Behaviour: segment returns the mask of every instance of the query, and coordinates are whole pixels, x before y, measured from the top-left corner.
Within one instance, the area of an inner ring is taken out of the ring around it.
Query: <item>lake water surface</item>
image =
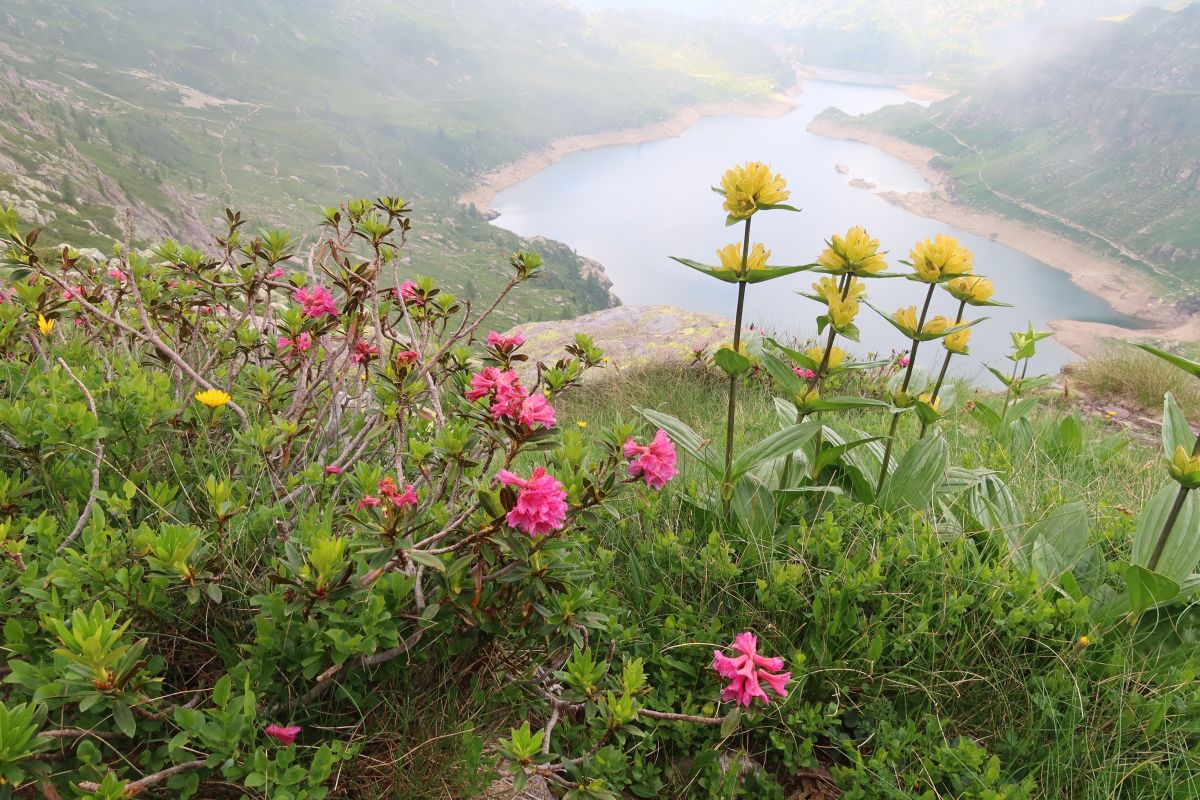
[[[1079,289],[1063,273],[1006,246],[898,208],[868,191],[849,186],[850,178],[861,177],[888,191],[923,191],[929,186],[913,167],[868,145],[812,135],[805,128],[815,115],[831,105],[855,115],[908,99],[893,88],[808,80],[795,111],[778,118],[731,116],[706,118],[679,137],[635,145],[619,145],[571,154],[537,175],[497,195],[492,205],[501,215],[495,223],[522,235],[541,235],[562,241],[603,265],[624,304],[670,304],[733,317],[737,287],[710,279],[668,259],[675,255],[716,264],[715,248],[741,239],[742,227],[725,228],[721,197],[709,191],[729,166],[749,160],[763,160],[788,179],[791,201],[804,213],[766,212],[754,216],[751,237],[773,251],[772,265],[814,262],[828,236],[862,224],[895,259],[906,258],[912,244],[940,232],[954,235],[975,253],[976,272],[991,277],[997,288],[996,298],[1015,307],[978,309],[991,319],[974,329],[971,359],[956,359],[959,375],[990,381],[981,361],[1003,368],[1011,330],[1024,329],[1028,320],[1044,331],[1049,320],[1068,318],[1119,324],[1130,322],[1102,300]],[[803,273],[748,287],[747,320],[769,331],[806,337],[814,335],[818,303],[799,296],[819,276]],[[923,302],[925,286],[902,279],[868,281],[870,302],[887,311]],[[853,350],[886,352],[906,345],[896,330],[864,306],[858,318],[863,342]],[[1074,356],[1050,339],[1042,344],[1035,368],[1052,372]],[[939,290],[931,313],[954,314],[957,302]],[[918,363],[933,370],[942,348],[926,346]],[[836,164],[849,165],[849,175],[838,174]]]

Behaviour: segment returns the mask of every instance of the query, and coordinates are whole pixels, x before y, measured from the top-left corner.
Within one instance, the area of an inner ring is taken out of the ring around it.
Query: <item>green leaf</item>
[[[743,374],[751,368],[753,362],[745,356],[728,348],[719,348],[714,355],[714,360],[717,365],[730,376],[737,376]]]
[[[1194,491],[1187,494],[1154,571],[1177,582],[1192,573],[1200,557],[1200,505]],[[1139,517],[1134,536],[1130,561],[1133,565],[1149,569],[1152,556],[1161,536],[1164,525],[1177,499],[1179,488],[1177,484],[1171,483],[1160,490],[1145,507]]]
[[[1166,576],[1147,570],[1139,566],[1131,564],[1126,568],[1125,576],[1130,596],[1131,613],[1138,614],[1156,605],[1168,602],[1179,595],[1180,585]]]
[[[793,397],[802,392],[806,387],[806,382],[794,373],[792,368],[768,350],[763,350],[762,359],[769,373],[784,392]]]
[[[136,722],[128,705],[122,701],[118,700],[114,700],[112,704],[112,709],[114,722],[119,730],[126,736],[132,738],[136,733]]]
[[[790,426],[774,433],[760,440],[738,455],[733,462],[732,471],[734,480],[761,463],[789,454],[798,449],[821,429],[821,424],[815,420]]]
[[[890,474],[878,499],[879,505],[886,510],[895,511],[907,506],[923,512],[932,502],[936,489],[946,474],[949,458],[948,447],[940,432],[926,438],[918,441],[908,450],[896,465],[894,472]]]
[[[1059,507],[1030,527],[1024,542],[1032,547],[1032,563],[1039,577],[1045,581],[1056,581],[1063,573],[1075,570],[1084,559],[1088,551],[1089,523],[1085,506],[1082,502],[1075,502]]]
[[[1165,455],[1168,460],[1173,459],[1176,447],[1183,447],[1186,452],[1190,454],[1195,446],[1196,436],[1171,393],[1167,392],[1164,397],[1164,410],[1162,428],[1162,437]]]
[[[854,397],[833,397],[816,401],[805,406],[810,411],[836,411],[869,408],[887,409],[892,407],[888,402],[868,398]]]
[[[415,562],[440,572],[446,572],[446,566],[443,560],[439,556],[422,551],[416,550],[407,551],[408,557]]]
[[[723,719],[720,728],[720,736],[723,738],[728,738],[734,734],[739,728],[742,714],[741,707],[736,705]]]
[[[1138,343],[1131,343],[1135,346],[1163,360],[1196,377],[1200,377],[1200,363],[1174,354],[1146,344]]]
[[[670,258],[686,266],[704,274],[727,283],[735,284],[742,282],[753,284],[770,280],[787,275],[811,269],[813,264],[803,265],[772,267],[765,267],[760,269],[748,270],[744,278],[740,278],[737,272],[718,266],[706,265],[694,260],[671,256]]]

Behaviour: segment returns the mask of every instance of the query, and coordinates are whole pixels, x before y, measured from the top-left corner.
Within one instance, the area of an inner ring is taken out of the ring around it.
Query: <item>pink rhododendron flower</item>
[[[0,288],[0,303],[6,302],[10,298],[13,296],[14,292]]]
[[[381,505],[382,501],[379,497],[371,496],[363,496],[357,505],[357,509],[360,510],[370,507],[376,507]]]
[[[765,657],[757,654],[757,638],[752,632],[744,632],[736,635],[732,648],[740,654],[730,658],[718,650],[714,651],[713,667],[719,675],[732,681],[722,692],[722,701],[736,700],[738,704],[747,707],[751,705],[753,698],[758,697],[766,703],[770,702],[759,681],[765,682],[779,697],[787,697],[786,683],[791,679],[791,672],[780,672],[784,667],[784,659],[777,657]]]
[[[368,362],[379,354],[379,349],[362,340],[355,343],[354,352],[351,358],[352,362],[357,363]]]
[[[545,535],[563,527],[567,511],[566,492],[562,484],[552,476],[547,474],[544,467],[535,468],[529,479],[525,479],[507,470],[501,470],[496,476],[502,483],[519,488],[516,505],[505,515],[509,525],[533,537]]]
[[[424,300],[417,292],[416,284],[410,280],[406,280],[399,286],[398,295],[406,304],[413,304],[420,306],[424,306]],[[393,294],[396,295],[396,290],[393,290]]]
[[[677,455],[672,443],[664,430],[659,429],[648,445],[638,445],[632,437],[627,440],[624,446],[624,455],[631,460],[627,471],[632,477],[642,476],[648,487],[656,490],[660,489],[679,472],[676,468]]]
[[[911,360],[907,355],[900,357],[898,362],[900,367],[907,367],[911,364]]]
[[[284,276],[284,271],[281,267],[276,267],[272,272],[267,275],[267,278],[273,280],[280,278]]]
[[[327,465],[325,468],[325,473],[333,475],[340,475],[343,471],[341,467],[335,464],[331,465]]]
[[[511,350],[521,346],[525,342],[524,338],[519,332],[509,336],[505,336],[495,331],[490,331],[487,336],[487,344],[499,351],[503,352]]]
[[[271,724],[265,728],[266,734],[276,739],[282,744],[289,747],[294,741],[301,730],[301,726],[282,726]]]
[[[283,353],[285,359],[290,358],[293,350],[302,353],[306,352],[313,347],[313,341],[311,337],[307,332],[303,332],[294,339],[286,337],[277,337],[277,349]]]
[[[332,295],[328,290],[318,285],[312,289],[302,288],[297,290],[294,295],[295,300],[300,303],[304,314],[311,318],[319,318],[328,314],[337,315],[338,311]]]
[[[411,350],[406,350],[397,354],[396,359],[397,364],[401,366],[408,366],[417,362],[420,356],[418,352]]]
[[[71,300],[80,298],[82,295],[82,287],[69,287],[63,290],[61,297],[65,300]]]
[[[119,268],[114,267],[109,269],[107,274],[111,277],[120,282],[124,282],[128,276]]]
[[[518,419],[521,425],[532,428],[536,423],[540,423],[546,428],[553,427],[556,423],[555,411],[541,394],[536,394],[522,399]]]
[[[812,369],[793,368],[793,372],[799,377],[803,379],[811,379],[815,377],[816,373]]]
[[[382,479],[377,486],[380,494],[398,508],[417,506],[418,500],[414,485],[409,484],[402,493],[395,481],[389,476]]]

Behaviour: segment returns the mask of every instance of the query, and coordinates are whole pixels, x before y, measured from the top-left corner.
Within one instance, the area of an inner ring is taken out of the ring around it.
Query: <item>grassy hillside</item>
[[[168,234],[201,244],[214,216],[234,205],[263,227],[308,224],[321,208],[349,196],[386,193],[418,199],[422,236],[412,244],[413,271],[439,276],[458,292],[496,289],[504,253],[517,247],[516,240],[453,202],[476,175],[563,135],[645,124],[688,104],[770,89],[782,73],[782,63],[763,59],[748,70],[728,54],[708,56],[705,41],[686,32],[675,38],[691,59],[643,58],[634,43],[617,50],[572,7],[554,0],[458,1],[437,4],[375,0],[219,3],[160,0],[13,0],[0,14],[0,203],[16,203],[27,220],[46,227],[41,242],[101,246],[120,235],[117,208],[134,207],[137,237],[150,241]],[[568,249],[557,247],[547,280],[510,313],[528,318],[568,316],[608,304],[608,295]],[[692,64],[701,64],[704,76],[689,74]]]
[[[890,108],[852,120],[938,150],[955,181],[955,193],[971,204],[1048,226],[1144,268],[1171,296],[1188,302],[1200,278],[1200,156],[1195,144],[1200,132],[1200,5],[1173,13],[1147,9],[1122,22],[1102,22],[1048,30],[1007,65],[957,95],[925,108],[912,104]]]

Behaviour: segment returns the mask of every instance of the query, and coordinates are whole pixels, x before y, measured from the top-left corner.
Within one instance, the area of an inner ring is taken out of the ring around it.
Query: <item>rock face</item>
[[[712,349],[733,338],[733,321],[717,315],[688,311],[667,305],[644,305],[640,306],[622,306],[589,314],[573,320],[531,323],[515,327],[509,333],[520,331],[527,341],[522,351],[530,356],[529,364],[534,365],[539,361],[551,363],[562,356],[566,347],[573,343],[576,332],[589,335],[609,358],[606,369],[589,372],[589,380],[602,380],[606,375],[650,364],[688,363],[695,351],[704,348]]]

